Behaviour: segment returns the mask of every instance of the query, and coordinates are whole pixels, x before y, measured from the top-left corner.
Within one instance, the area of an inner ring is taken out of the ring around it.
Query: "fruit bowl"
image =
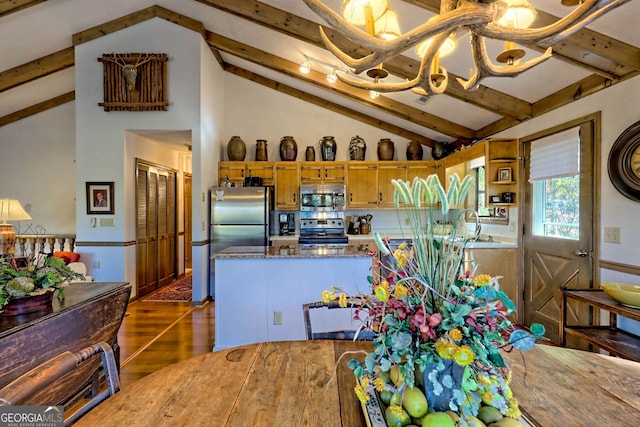
[[[640,285],[636,285],[632,284],[608,282],[609,283],[601,283],[601,288],[611,297],[623,305],[634,308],[640,308]]]

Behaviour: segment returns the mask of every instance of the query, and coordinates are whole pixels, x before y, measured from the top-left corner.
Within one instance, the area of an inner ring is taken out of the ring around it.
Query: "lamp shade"
[[[371,13],[370,18],[374,21],[381,17],[385,13],[389,6],[389,0],[345,0],[342,7],[342,15],[350,24],[357,26],[364,26],[367,22],[368,13]],[[370,12],[367,12],[367,8],[370,8]]]
[[[398,21],[397,12],[392,9],[388,9],[382,16],[375,21],[374,25],[375,31],[375,35],[380,38],[387,40],[391,40],[399,37],[401,33]]]
[[[530,27],[536,17],[536,10],[529,4],[527,0],[503,0],[508,6],[508,8],[502,17],[498,20],[498,24],[504,27],[524,29]]]
[[[29,220],[32,218],[29,215],[24,209],[19,201],[15,199],[0,199],[0,218],[5,224],[6,221]]]

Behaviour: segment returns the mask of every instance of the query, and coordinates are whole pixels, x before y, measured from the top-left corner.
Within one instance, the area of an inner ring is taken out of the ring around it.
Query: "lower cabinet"
[[[521,292],[518,291],[517,260],[517,248],[470,248],[469,251],[477,267],[474,275],[483,274],[487,274],[491,276],[500,276],[499,280],[500,288],[505,291],[516,306],[516,319],[511,319],[521,323],[524,317],[523,306],[521,299]]]

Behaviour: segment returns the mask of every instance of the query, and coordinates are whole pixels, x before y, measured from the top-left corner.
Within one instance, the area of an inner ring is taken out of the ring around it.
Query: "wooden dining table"
[[[347,364],[350,359],[364,359],[364,352],[372,350],[369,342],[335,341],[289,341],[259,343],[210,353],[171,365],[137,381],[99,405],[74,425],[81,426],[259,426],[263,427],[282,426],[367,426],[362,408],[354,393],[355,377]],[[594,426],[631,427],[640,423],[640,363],[582,351],[549,346],[537,345],[530,351],[505,353],[505,357],[513,371],[512,388],[529,425],[543,427]]]

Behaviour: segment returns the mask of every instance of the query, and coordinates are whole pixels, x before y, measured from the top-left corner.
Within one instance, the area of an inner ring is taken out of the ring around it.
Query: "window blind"
[[[531,158],[529,182],[541,181],[548,179],[579,175],[579,126],[531,142]]]

